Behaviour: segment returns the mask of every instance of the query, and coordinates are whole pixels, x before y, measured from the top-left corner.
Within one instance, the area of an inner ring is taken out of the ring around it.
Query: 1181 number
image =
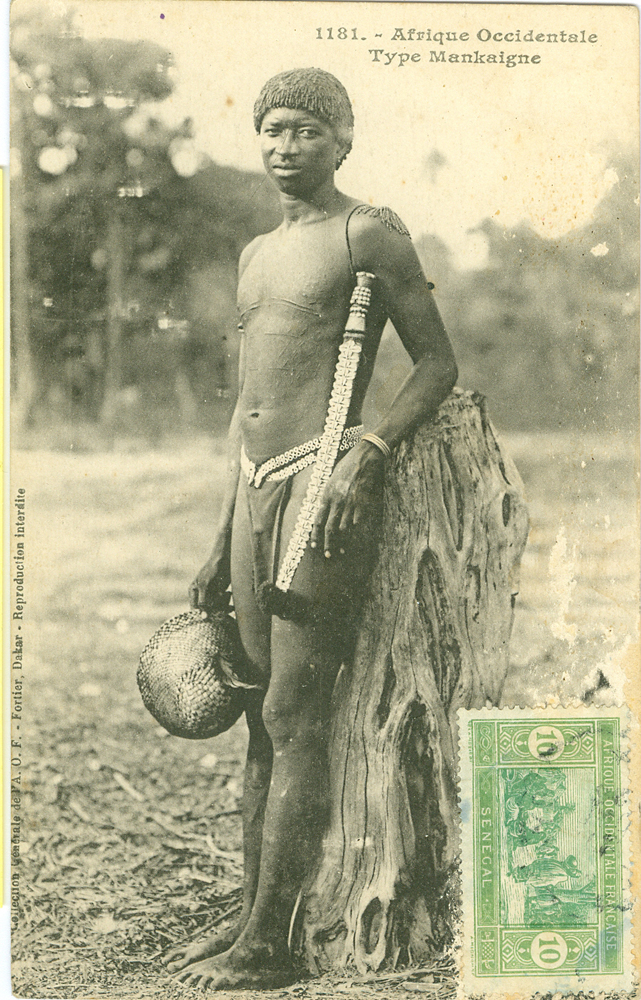
[[[320,40],[332,40],[336,39],[341,40],[358,40],[357,28],[348,29],[344,27],[334,28],[329,27],[325,28],[318,27],[316,30],[316,37]]]

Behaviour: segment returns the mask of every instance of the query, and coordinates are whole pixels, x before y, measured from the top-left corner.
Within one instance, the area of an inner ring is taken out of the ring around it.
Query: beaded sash
[[[276,589],[286,593],[289,589],[310,537],[312,529],[320,508],[324,489],[334,468],[346,422],[365,333],[365,323],[371,299],[374,275],[364,272],[358,272],[350,303],[350,310],[339,352],[325,425],[318,450],[315,464],[301,508],[275,583]]]
[[[258,489],[265,481],[282,481],[296,474],[314,463],[322,438],[316,437],[281,454],[273,457],[261,463],[255,463],[248,458],[243,447],[241,447],[240,458],[241,469],[247,478],[248,485]],[[356,445],[361,439],[365,427],[361,424],[344,429],[340,443],[339,451],[347,451]]]

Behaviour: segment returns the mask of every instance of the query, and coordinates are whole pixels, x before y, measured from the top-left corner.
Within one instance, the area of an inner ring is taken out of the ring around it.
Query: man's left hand
[[[311,535],[311,546],[315,548],[321,545],[327,558],[344,553],[348,535],[351,529],[360,522],[374,519],[374,515],[379,511],[382,498],[385,458],[377,448],[368,442],[362,442],[347,453],[337,464],[325,488],[322,504]]]

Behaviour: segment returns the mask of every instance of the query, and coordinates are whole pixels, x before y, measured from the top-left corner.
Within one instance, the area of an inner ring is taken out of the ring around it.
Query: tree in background
[[[242,249],[254,236],[276,226],[279,218],[273,191],[258,176],[215,164],[197,151],[189,118],[173,129],[161,122],[156,106],[171,94],[173,72],[169,52],[151,43],[84,39],[75,31],[72,13],[61,18],[22,3],[12,20],[12,373],[17,423],[27,422],[48,393],[46,419],[51,421],[51,390],[57,386],[68,408],[86,417],[130,426],[132,432],[162,433],[163,421],[204,428],[223,423],[234,394],[237,351],[234,296],[236,264]],[[510,430],[569,426],[596,429],[621,426],[636,420],[638,289],[638,188],[634,158],[618,155],[611,160],[613,186],[596,208],[590,223],[555,240],[545,239],[524,224],[508,231],[488,219],[479,227],[488,244],[488,264],[479,270],[457,271],[447,248],[436,236],[423,236],[417,246],[457,350],[462,383],[485,393],[497,423]],[[406,373],[407,359],[386,333],[369,398],[369,413],[384,411]],[[428,163],[432,174],[444,165],[436,154]]]
[[[196,150],[189,118],[177,128],[169,128],[154,115],[154,106],[172,92],[171,56],[153,43],[84,39],[74,29],[73,14],[53,18],[42,8],[22,7],[12,20],[13,288],[14,395],[19,420],[28,420],[48,383],[64,384],[71,401],[75,390],[89,398],[89,414],[112,423],[122,411],[123,388],[146,389],[154,400],[164,392],[175,417],[176,394],[186,417],[211,390],[194,376],[206,361],[222,391],[230,380],[227,337],[232,316],[232,277],[241,248],[273,219],[268,200],[253,177],[217,167]],[[216,317],[202,304],[208,293],[218,305]],[[201,274],[209,273],[214,287],[208,287]]]
[[[12,24],[12,44],[15,115],[12,134],[20,154],[25,227],[24,241],[29,261],[30,335],[36,352],[47,354],[60,341],[69,344],[83,337],[91,316],[102,308],[106,321],[103,409],[111,416],[122,377],[122,325],[127,309],[125,282],[136,210],[129,202],[146,195],[172,167],[138,150],[126,132],[129,121],[144,102],[164,100],[171,92],[169,53],[150,43],[131,44],[117,40],[91,42],[74,33],[72,15],[50,19],[43,10],[22,12]]]
[[[488,219],[479,228],[488,242],[488,260],[484,269],[455,271],[444,250],[430,237],[417,245],[428,276],[437,272],[436,295],[456,348],[462,383],[485,394],[498,424],[508,429],[558,429],[566,426],[594,431],[636,426],[638,362],[638,184],[635,160],[619,153],[608,168],[613,182],[608,194],[597,205],[590,223],[553,240],[539,235],[524,223],[509,231]]]

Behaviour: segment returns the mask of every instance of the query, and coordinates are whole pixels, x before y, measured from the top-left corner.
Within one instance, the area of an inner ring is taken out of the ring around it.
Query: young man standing
[[[386,458],[412,428],[430,418],[453,387],[457,371],[451,347],[407,230],[390,209],[375,209],[336,190],[334,174],[352,147],[353,113],[347,93],[335,76],[314,68],[281,73],[266,83],[253,110],[266,172],[279,191],[284,222],[274,231],[256,238],[243,252],[239,266],[238,302],[243,332],[239,395],[231,426],[229,481],[221,520],[211,555],[189,590],[193,608],[213,608],[230,583],[241,637],[246,653],[264,678],[265,690],[249,696],[246,713],[250,733],[243,802],[245,881],[241,918],[233,930],[170,953],[167,967],[186,983],[223,989],[277,986],[293,978],[287,947],[288,928],[296,899],[318,846],[325,820],[326,740],[331,690],[350,638],[371,559]],[[363,435],[360,413],[385,321],[390,318],[414,364],[389,412],[372,434]],[[340,394],[349,403],[335,466],[327,472],[309,541],[299,523],[333,398]],[[335,374],[356,273],[366,272],[372,291],[361,354],[351,386]],[[289,559],[289,581],[277,587]]]

